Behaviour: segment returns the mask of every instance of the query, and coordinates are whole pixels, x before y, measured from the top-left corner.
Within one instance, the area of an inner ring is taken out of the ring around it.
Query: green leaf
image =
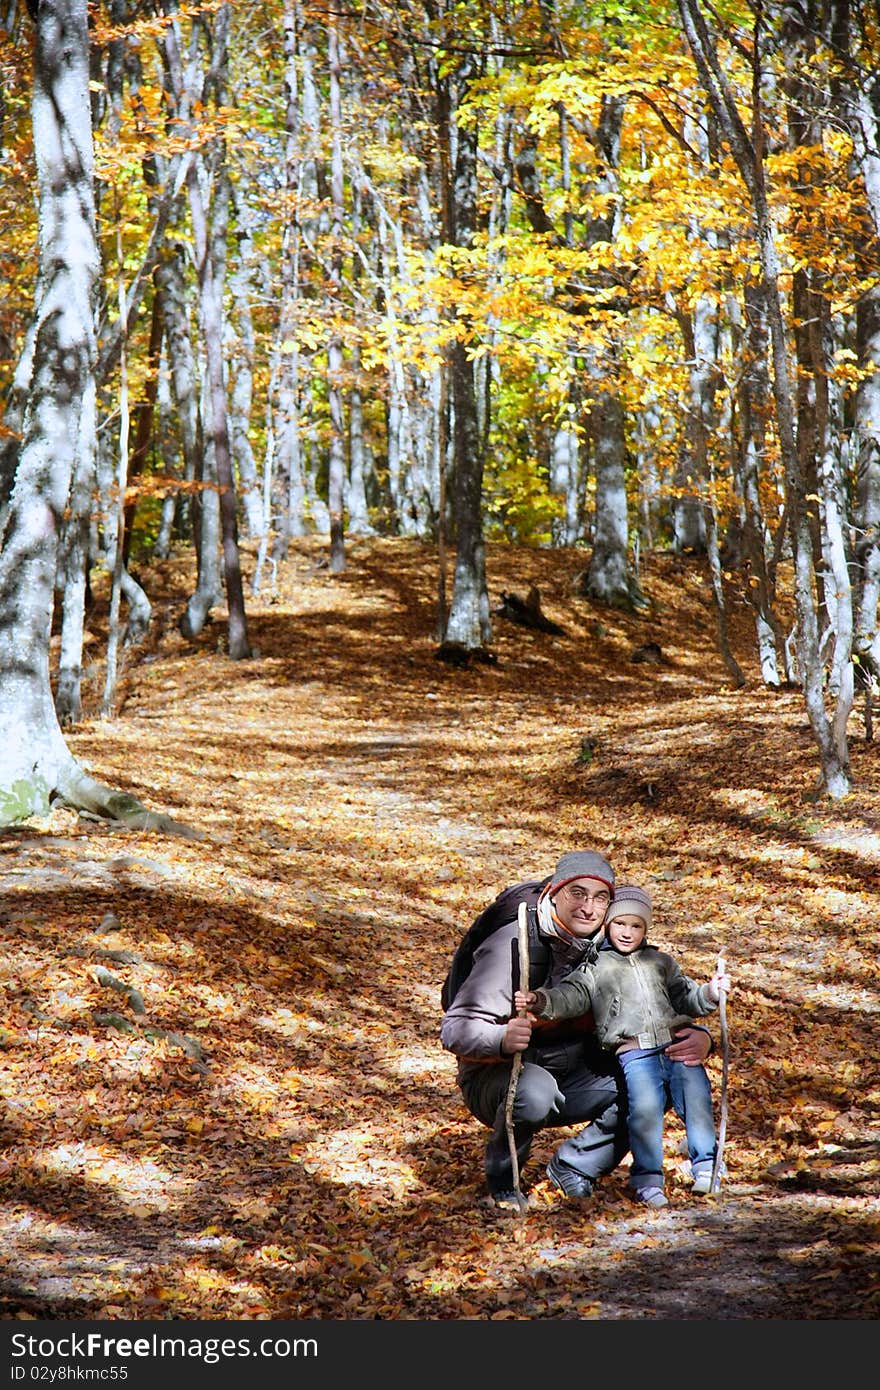
[[[48,788],[43,778],[37,774],[30,780],[23,778],[17,779],[7,788],[0,788],[0,825],[10,825],[26,820],[33,816],[46,815],[49,809],[49,797]]]

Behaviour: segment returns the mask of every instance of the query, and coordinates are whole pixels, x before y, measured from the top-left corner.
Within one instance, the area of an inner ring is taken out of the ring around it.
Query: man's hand
[[[509,1021],[506,1027],[502,1043],[502,1052],[506,1054],[512,1054],[524,1051],[529,1046],[532,1030],[532,1023],[529,1017],[522,1017],[516,1016]]]
[[[675,1040],[666,1050],[666,1054],[671,1060],[684,1063],[686,1065],[696,1065],[702,1063],[708,1055],[711,1049],[711,1038],[707,1031],[698,1028],[684,1027],[676,1031]]]

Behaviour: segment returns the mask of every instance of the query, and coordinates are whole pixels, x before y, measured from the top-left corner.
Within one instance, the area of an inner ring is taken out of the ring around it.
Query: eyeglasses
[[[607,892],[590,893],[589,891],[577,886],[573,887],[565,886],[564,891],[571,901],[576,904],[589,903],[606,910],[612,900]]]

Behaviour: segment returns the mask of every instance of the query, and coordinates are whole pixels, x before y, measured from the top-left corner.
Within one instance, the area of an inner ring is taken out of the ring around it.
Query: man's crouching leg
[[[492,1130],[485,1152],[485,1174],[489,1195],[495,1204],[501,1206],[517,1202],[509,1140],[506,1127],[506,1103],[511,1068],[495,1066],[485,1069],[485,1073],[469,1086],[464,1097],[471,1112]],[[541,1067],[526,1062],[520,1071],[513,1110],[513,1129],[520,1176],[529,1155],[534,1134],[549,1123],[555,1123],[564,1099],[552,1074]]]
[[[591,1197],[597,1178],[610,1171],[622,1160],[629,1146],[625,1109],[614,1075],[598,1075],[589,1071],[576,1084],[566,1085],[565,1102],[560,1116],[554,1123],[567,1125],[590,1117],[591,1121],[577,1133],[560,1144],[547,1167],[547,1174],[552,1183],[570,1199],[583,1199]]]

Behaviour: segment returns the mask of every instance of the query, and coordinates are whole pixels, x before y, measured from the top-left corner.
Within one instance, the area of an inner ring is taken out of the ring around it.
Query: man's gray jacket
[[[502,1053],[502,1043],[507,1024],[513,1014],[514,962],[517,956],[517,920],[512,920],[487,937],[475,951],[471,972],[459,989],[442,1021],[440,1036],[443,1047],[458,1057],[458,1082],[464,1081],[475,1069],[493,1063],[512,1061],[511,1055]],[[538,928],[550,949],[550,967],[545,981],[530,981],[532,989],[543,983],[553,985],[564,979],[582,963],[595,955],[595,943],[586,939],[565,940]],[[535,1048],[560,1038],[593,1033],[587,1005],[586,1017],[556,1028],[539,1026],[523,1059],[530,1060]]]

